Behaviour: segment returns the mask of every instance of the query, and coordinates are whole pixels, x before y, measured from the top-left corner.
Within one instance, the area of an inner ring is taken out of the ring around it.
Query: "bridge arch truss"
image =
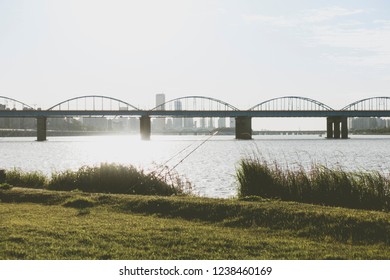
[[[226,102],[213,98],[202,96],[185,96],[187,97],[182,97],[170,100],[152,109],[152,111],[238,111],[238,109],[232,105]]]
[[[341,109],[343,111],[389,111],[390,109],[390,97],[370,97],[372,98],[368,98],[356,101],[348,105]]]
[[[334,111],[331,107],[319,101],[308,98],[296,96],[286,96],[284,97],[274,98],[260,103],[254,106],[249,109],[251,111]]]
[[[131,104],[126,102],[122,100],[111,97],[99,95],[87,95],[85,96],[81,96],[65,100],[49,108],[48,107],[48,111],[54,110],[63,111],[69,111],[73,110],[82,111],[119,111],[140,110]]]
[[[4,96],[0,96],[0,110],[34,110],[34,108],[22,102],[12,98]]]

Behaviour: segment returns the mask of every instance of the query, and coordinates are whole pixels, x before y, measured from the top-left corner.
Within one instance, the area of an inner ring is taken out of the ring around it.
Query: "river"
[[[237,192],[237,183],[235,177],[235,171],[238,166],[240,159],[257,154],[269,161],[275,161],[285,167],[294,168],[298,166],[309,168],[314,163],[326,164],[329,168],[337,166],[350,170],[377,170],[387,173],[390,169],[390,136],[365,136],[353,135],[347,140],[331,140],[316,136],[301,135],[269,136],[254,136],[254,140],[246,141],[233,139],[234,136],[169,136],[152,135],[151,141],[141,141],[138,135],[116,135],[111,136],[50,137],[47,142],[38,142],[31,137],[0,138],[0,169],[18,168],[24,171],[40,171],[48,175],[54,172],[69,169],[75,170],[84,165],[96,165],[103,162],[110,163],[131,164],[143,169],[150,170],[164,164],[171,168],[177,165],[175,170],[193,184],[194,193],[201,196],[226,198],[235,196]]]

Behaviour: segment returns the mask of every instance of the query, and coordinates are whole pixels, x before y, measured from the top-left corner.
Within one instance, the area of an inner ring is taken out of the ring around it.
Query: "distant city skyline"
[[[152,123],[152,130],[161,132],[167,130],[173,130],[178,131],[185,129],[235,127],[235,118],[222,118],[178,117],[174,118],[166,117],[154,117]],[[125,101],[106,96],[80,96],[80,97],[64,100],[58,104],[51,107],[55,110],[62,108],[66,110],[125,110],[123,111],[138,109]],[[149,110],[154,108],[161,111],[173,109],[177,111],[186,110],[198,110],[204,106],[202,110],[225,110],[214,106],[221,105],[237,108],[231,104],[222,105],[223,101],[205,97],[188,96],[183,98],[177,98],[166,100],[164,92],[155,95],[155,104]],[[304,118],[286,118],[252,117],[253,124],[252,129],[257,130],[319,130],[323,129],[323,121],[323,117],[316,118],[312,117],[305,119],[305,126],[300,126],[300,121]],[[316,110],[313,106],[325,107],[331,110],[326,104],[313,103],[317,101],[298,97],[290,97],[288,98],[274,98],[261,103],[264,110],[296,110],[293,108],[300,108],[304,110],[308,108]],[[357,125],[364,129],[373,128],[389,127],[390,119],[384,120],[378,119],[378,125],[373,125],[376,123],[375,118],[349,118],[348,127],[351,129],[356,129]],[[380,110],[388,109],[390,97],[383,97],[381,98],[366,98],[362,100],[363,102],[355,102],[351,105],[358,110],[363,109],[374,110],[375,106]],[[28,104],[20,103],[19,101],[0,96],[0,110],[46,110],[50,108],[31,108]],[[314,122],[316,120],[322,120],[317,127],[307,127],[308,120]],[[102,127],[101,122],[95,122],[92,117],[91,124],[101,123],[97,126]],[[122,127],[128,127],[128,117],[125,117],[126,124]],[[259,110],[258,106],[254,106],[254,110]],[[104,122],[103,127],[107,127],[107,122]],[[135,116],[130,119],[137,119],[140,117]],[[281,127],[278,126],[277,121],[280,122]],[[14,124],[19,122],[19,120],[15,120]],[[20,120],[21,127],[24,122]],[[113,106],[112,101],[117,104]],[[184,101],[186,106],[182,107]],[[265,126],[269,123],[270,127]],[[210,103],[207,107],[206,103]],[[298,126],[294,127],[298,122]]]
[[[153,108],[155,93],[166,93],[167,100],[188,95],[201,95],[219,99],[243,109],[272,98],[291,95],[307,97],[320,101],[336,109],[362,98],[390,95],[390,2],[381,0],[365,1],[360,0],[324,1],[250,1],[216,0],[212,1],[194,0],[140,1],[44,0],[30,1],[0,1],[0,95],[17,99],[35,107],[45,108],[72,97],[87,95],[105,95],[124,100],[142,109]],[[321,119],[254,119],[254,128],[324,128],[326,122]]]

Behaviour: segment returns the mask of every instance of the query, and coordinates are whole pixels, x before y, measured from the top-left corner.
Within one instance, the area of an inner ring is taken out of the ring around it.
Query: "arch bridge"
[[[212,117],[228,117],[235,118],[236,123],[235,130],[237,139],[252,139],[252,129],[251,118],[256,117],[325,117],[327,121],[327,138],[348,138],[347,117],[390,117],[390,97],[381,96],[368,98],[356,101],[339,110],[335,110],[322,102],[309,98],[297,96],[287,96],[270,99],[259,103],[246,110],[240,110],[234,106],[221,100],[204,96],[185,96],[167,101],[149,110],[142,110],[125,101],[104,95],[86,95],[65,100],[52,106],[46,110],[37,110],[23,102],[4,96],[0,96],[0,117],[28,117],[37,119],[37,141],[46,141],[46,126],[47,118],[52,117],[81,116],[133,116],[140,117],[140,129],[142,139],[149,139],[151,132],[151,117],[195,118]]]

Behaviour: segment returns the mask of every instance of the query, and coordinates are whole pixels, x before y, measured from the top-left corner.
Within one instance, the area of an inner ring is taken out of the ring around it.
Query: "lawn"
[[[14,188],[13,190],[0,190],[0,259],[186,259],[190,260],[195,259],[390,259],[390,213],[317,206],[306,204],[257,199],[250,201],[229,200],[188,197],[168,197],[125,195],[91,194]]]

